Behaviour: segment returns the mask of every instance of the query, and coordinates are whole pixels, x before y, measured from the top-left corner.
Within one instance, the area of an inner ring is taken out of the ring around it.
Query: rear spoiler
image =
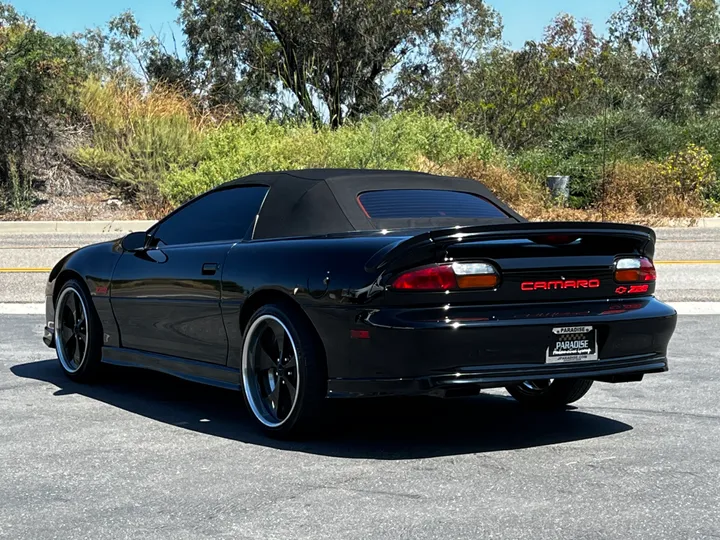
[[[634,240],[641,254],[653,259],[656,237],[655,232],[647,227],[635,225],[612,223],[586,222],[525,222],[519,223],[478,225],[431,230],[388,245],[373,255],[366,264],[366,270],[370,272],[395,268],[427,258],[429,252],[436,252],[458,243],[494,240],[519,239],[555,235],[559,236],[596,237],[605,237],[624,238]]]

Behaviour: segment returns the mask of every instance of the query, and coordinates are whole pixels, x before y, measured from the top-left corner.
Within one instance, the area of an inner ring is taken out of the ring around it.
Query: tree
[[[186,36],[191,69],[197,79],[196,83],[213,101],[225,101],[244,95],[275,95],[289,91],[308,118],[318,126],[326,116],[332,128],[340,126],[345,119],[376,111],[388,96],[382,79],[404,61],[414,61],[431,38],[439,36],[464,5],[482,4],[479,0],[270,0],[176,0]]]
[[[720,16],[716,0],[628,0],[624,8],[614,15],[610,22],[611,42],[617,51],[631,51],[632,61],[626,67],[635,73],[630,79],[636,84],[634,91],[640,97],[638,105],[648,109],[657,116],[683,122],[697,113],[703,114],[711,110],[717,103],[720,96]]]
[[[570,15],[560,15],[546,30],[544,38],[541,42],[528,42],[519,50],[513,50],[499,43],[498,34],[499,20],[495,25],[483,24],[481,37],[473,43],[484,43],[472,57],[456,46],[449,46],[446,39],[436,47],[436,60],[432,68],[414,78],[412,73],[404,72],[400,86],[405,89],[401,99],[402,106],[411,108],[422,107],[435,114],[449,114],[476,131],[489,134],[493,141],[514,150],[539,142],[546,138],[552,125],[563,115],[585,112],[592,107],[591,100],[597,93],[600,82],[598,78],[602,46],[589,23],[579,23]]]
[[[0,3],[0,186],[4,188],[0,194],[0,205],[9,203],[16,206],[24,202],[30,190],[31,179],[27,167],[28,157],[49,142],[53,138],[55,124],[72,114],[76,103],[76,91],[83,74],[78,47],[73,40],[63,37],[55,37],[37,29],[34,22],[18,15],[11,6]]]
[[[143,31],[132,12],[126,11],[110,19],[105,28],[97,27],[73,36],[81,46],[86,67],[91,75],[100,80],[113,79],[117,82],[139,80],[151,86],[160,83],[188,93],[193,92],[187,64],[179,55],[177,49],[169,52],[159,36],[143,37]]]

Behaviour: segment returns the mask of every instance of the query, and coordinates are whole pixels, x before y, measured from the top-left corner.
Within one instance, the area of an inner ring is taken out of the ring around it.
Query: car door
[[[122,254],[113,274],[111,301],[120,332],[121,345],[125,348],[218,364],[226,364],[228,341],[221,310],[221,275],[227,253],[236,242],[242,240],[249,228],[254,225],[256,216],[268,190],[265,186],[232,187],[213,192],[192,201],[169,216],[150,231],[146,249]]]

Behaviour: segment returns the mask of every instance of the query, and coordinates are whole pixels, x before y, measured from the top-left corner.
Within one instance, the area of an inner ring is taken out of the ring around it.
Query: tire
[[[584,379],[553,379],[555,380],[527,381],[522,384],[506,387],[507,391],[521,404],[538,409],[554,409],[561,408],[582,398],[591,388],[593,381]]]
[[[77,382],[92,382],[97,376],[100,370],[102,351],[102,327],[96,310],[83,284],[75,279],[69,279],[62,287],[58,294],[55,306],[55,336],[56,350],[61,368],[70,379]]]
[[[319,424],[327,392],[327,370],[321,343],[315,331],[299,309],[291,304],[277,303],[263,306],[254,313],[247,324],[242,354],[241,375],[243,395],[248,409],[257,426],[268,435],[278,438],[287,438],[307,432]]]

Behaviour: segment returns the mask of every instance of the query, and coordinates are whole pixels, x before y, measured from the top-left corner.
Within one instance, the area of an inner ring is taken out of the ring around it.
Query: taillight
[[[492,265],[485,263],[462,263],[456,262],[451,266],[456,276],[458,287],[463,289],[482,288],[495,288],[499,282],[499,277],[495,269]]]
[[[410,271],[402,274],[392,284],[393,288],[403,290],[448,290],[457,287],[457,281],[454,273],[449,265],[437,265]]]
[[[615,269],[614,278],[616,282],[625,283],[648,283],[656,281],[656,270],[653,263],[650,259],[643,257],[642,258],[634,257],[632,258],[622,258],[617,260],[615,264]]]
[[[454,289],[482,289],[495,288],[499,283],[499,275],[492,265],[485,263],[461,263],[457,262],[452,264],[439,264],[412,270],[402,274],[393,281],[391,287],[400,290],[447,291]]]

